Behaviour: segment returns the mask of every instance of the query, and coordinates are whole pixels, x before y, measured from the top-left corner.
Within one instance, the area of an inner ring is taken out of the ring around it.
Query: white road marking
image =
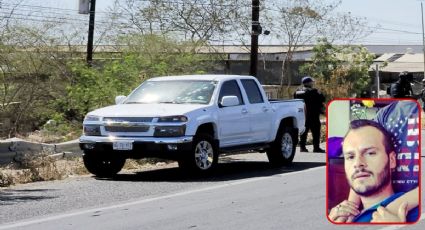
[[[98,211],[103,211],[113,209],[121,208],[129,206],[151,202],[159,200],[167,199],[186,195],[201,192],[209,191],[223,188],[238,185],[269,179],[274,178],[277,176],[286,176],[298,174],[318,170],[326,167],[324,166],[317,167],[305,170],[293,172],[277,174],[269,176],[247,179],[209,187],[191,190],[163,196],[145,199],[119,204],[103,207],[97,208],[93,208],[86,210],[82,210],[69,213],[61,214],[34,220],[30,220],[8,224],[0,226],[0,230],[5,229],[27,226],[32,224],[36,224],[51,221],[84,214],[92,213]]]
[[[399,229],[404,227],[408,227],[412,225],[411,224],[408,224],[404,225],[396,225],[388,226],[377,230],[394,230]],[[414,224],[413,225],[417,224],[421,221],[425,219],[425,212],[423,213],[422,213],[420,218],[419,218],[418,222],[417,222]]]

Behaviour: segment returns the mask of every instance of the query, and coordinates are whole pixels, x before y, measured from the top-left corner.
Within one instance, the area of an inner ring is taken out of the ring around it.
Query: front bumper
[[[192,147],[193,136],[189,136],[164,138],[152,137],[118,137],[96,136],[81,136],[79,142],[80,147],[83,151],[92,152],[114,152],[126,158],[135,158],[137,159],[147,157],[154,157],[175,160],[180,159],[183,155],[182,153],[190,151]],[[133,141],[133,150],[113,150],[113,143],[119,141]]]

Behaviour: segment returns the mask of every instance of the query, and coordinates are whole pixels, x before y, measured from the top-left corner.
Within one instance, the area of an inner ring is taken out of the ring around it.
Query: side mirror
[[[116,96],[115,101],[115,102],[117,105],[122,103],[126,98],[126,96],[120,95],[118,96]]]
[[[237,96],[224,96],[221,101],[220,104],[223,107],[227,107],[236,106],[240,104],[239,100]]]

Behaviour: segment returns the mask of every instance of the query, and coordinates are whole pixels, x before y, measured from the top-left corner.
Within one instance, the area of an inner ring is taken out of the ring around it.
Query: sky
[[[380,25],[381,29],[377,30],[372,35],[360,41],[366,43],[400,44],[422,44],[422,31],[421,8],[421,1],[415,0],[344,0],[338,10],[344,12],[350,12],[353,16],[366,17],[371,26]]]
[[[404,44],[411,45],[413,44],[418,45],[422,44],[421,4],[420,0],[343,0],[337,11],[342,12],[349,12],[354,16],[366,18],[370,26],[374,33],[367,37],[355,41],[356,44],[393,44],[397,45]],[[78,7],[78,0],[24,0],[25,5],[22,10],[32,10],[31,6],[40,6],[44,7],[66,9],[64,12],[71,14],[76,14]],[[107,11],[107,8],[112,6],[114,0],[96,0],[96,11],[100,13],[96,17],[98,21],[102,20],[102,12]],[[259,42],[264,44],[271,43],[275,43],[271,39],[263,38]],[[5,6],[6,0],[0,0],[0,7],[2,1]],[[78,18],[84,18],[84,15],[79,15]],[[266,4],[268,0],[260,0]],[[245,0],[250,4],[251,0]]]

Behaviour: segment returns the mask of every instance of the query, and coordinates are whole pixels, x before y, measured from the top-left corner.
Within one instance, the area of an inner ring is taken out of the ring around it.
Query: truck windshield
[[[161,103],[184,104],[208,104],[210,101],[214,90],[216,85],[215,81],[187,80],[178,80],[174,81],[147,81],[139,87],[131,94],[128,97],[124,103],[126,104],[147,103]]]

